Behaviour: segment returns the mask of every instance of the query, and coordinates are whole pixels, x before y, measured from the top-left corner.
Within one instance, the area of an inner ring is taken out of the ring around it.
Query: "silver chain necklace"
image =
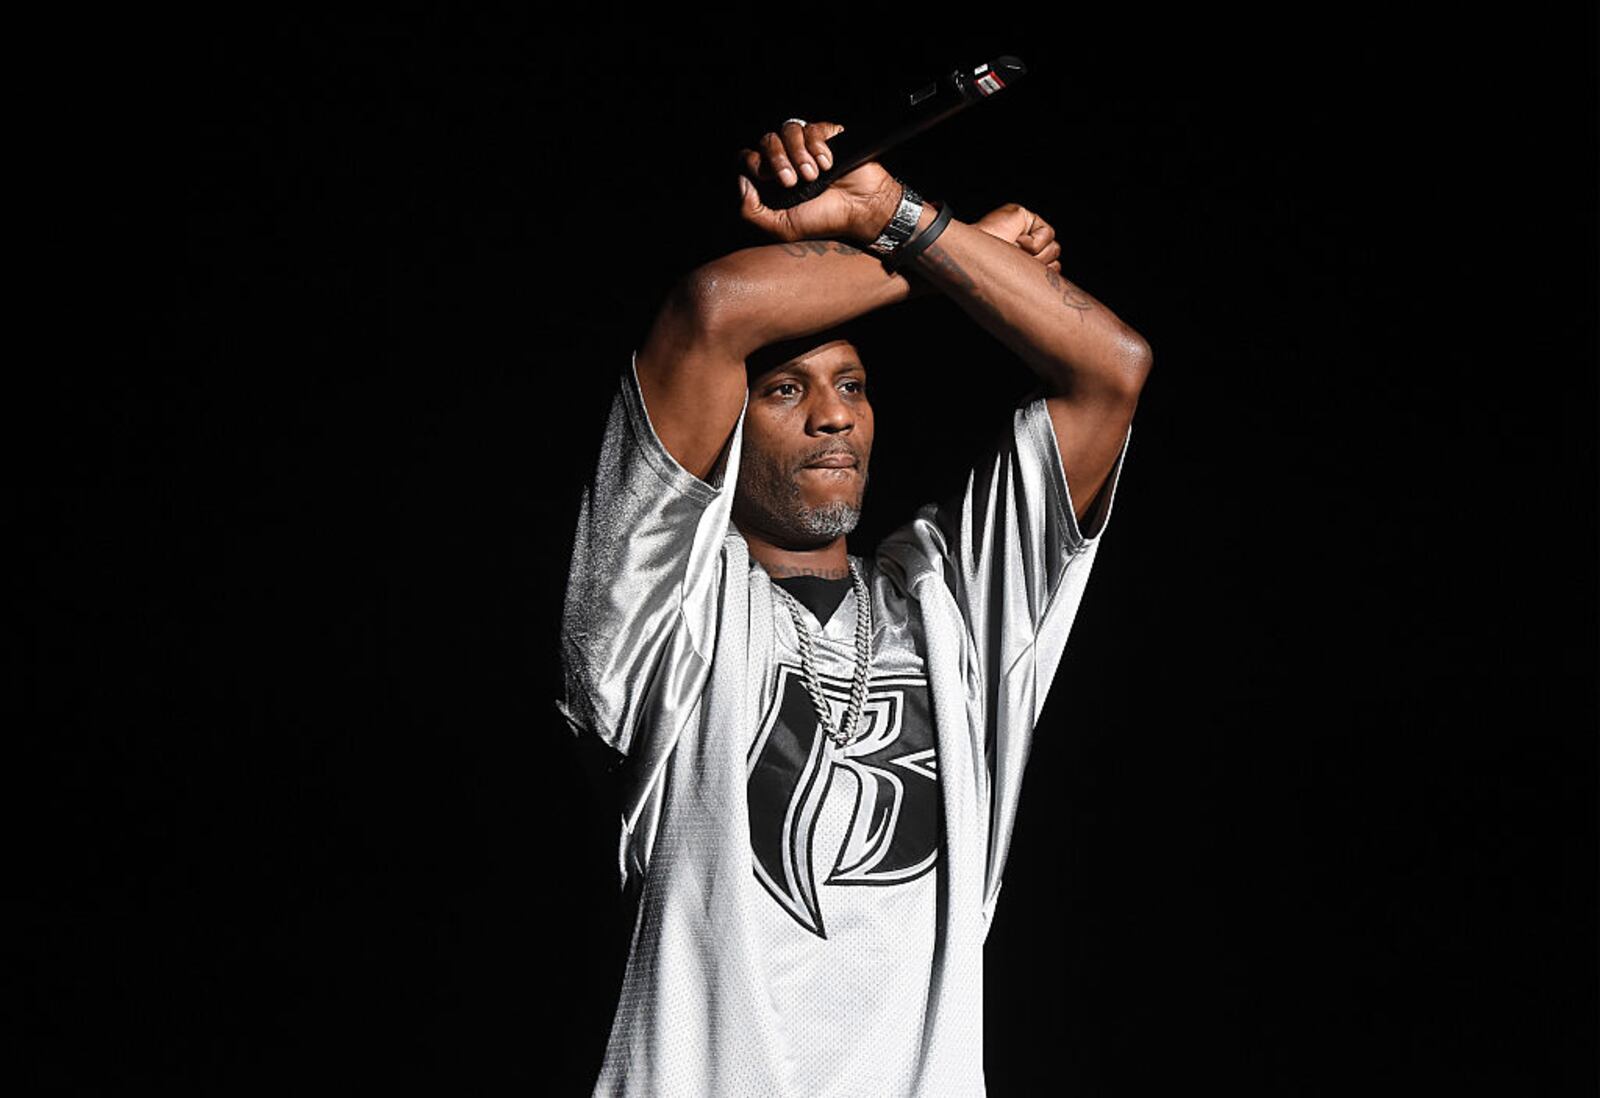
[[[824,694],[816,669],[810,630],[803,620],[800,603],[787,590],[777,584],[773,585],[786,601],[798,635],[805,684],[825,733],[840,747],[845,747],[859,739],[863,731],[860,725],[866,698],[871,656],[871,610],[867,587],[854,561],[847,558],[856,598],[855,665],[850,694],[850,702],[842,725],[836,730],[831,722],[831,709]]]

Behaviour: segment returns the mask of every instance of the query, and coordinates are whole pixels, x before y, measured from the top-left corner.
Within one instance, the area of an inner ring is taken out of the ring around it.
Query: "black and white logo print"
[[[785,664],[778,667],[776,693],[748,755],[748,799],[755,874],[775,901],[803,927],[826,939],[812,843],[821,808],[835,781],[849,783],[856,797],[844,843],[824,882],[830,885],[892,886],[916,879],[933,868],[938,856],[941,810],[937,757],[926,679],[923,675],[875,676],[870,680],[859,739],[842,750],[823,733],[800,668]],[[837,728],[849,703],[849,682],[822,675],[823,691]]]

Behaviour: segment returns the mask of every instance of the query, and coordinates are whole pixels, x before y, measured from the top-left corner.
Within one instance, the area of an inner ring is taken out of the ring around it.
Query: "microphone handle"
[[[1021,77],[1027,71],[1019,59],[1008,55],[971,71],[955,70],[941,80],[908,95],[910,112],[899,108],[900,120],[890,125],[871,121],[857,128],[848,127],[828,142],[834,165],[810,182],[801,178],[795,186],[786,188],[775,180],[755,181],[761,203],[771,209],[787,209],[822,193],[835,180],[866,163],[880,158],[884,153],[971,105],[998,92]]]
[[[888,150],[961,109],[964,104],[957,103],[947,108],[943,113],[922,118],[906,123],[891,131],[879,130],[859,134],[848,128],[827,142],[833,158],[833,167],[820,173],[815,180],[800,179],[795,186],[786,188],[774,180],[757,182],[757,190],[763,204],[771,209],[787,209],[821,194],[835,180],[866,163],[878,159]]]

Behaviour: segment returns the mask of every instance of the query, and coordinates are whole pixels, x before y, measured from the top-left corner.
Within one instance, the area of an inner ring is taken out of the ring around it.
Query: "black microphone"
[[[846,128],[828,142],[834,165],[812,181],[801,179],[795,186],[786,188],[775,180],[755,181],[761,203],[771,209],[788,209],[823,192],[835,179],[866,163],[877,159],[892,148],[979,101],[985,100],[1017,82],[1027,71],[1016,56],[1005,55],[969,70],[959,69],[906,95],[904,100],[878,118],[870,118],[858,126],[845,122]]]

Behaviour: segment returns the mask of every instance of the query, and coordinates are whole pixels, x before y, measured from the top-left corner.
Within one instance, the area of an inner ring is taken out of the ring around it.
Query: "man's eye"
[[[774,392],[782,394],[784,390],[797,390],[798,387],[793,383],[782,383],[775,387]]]

